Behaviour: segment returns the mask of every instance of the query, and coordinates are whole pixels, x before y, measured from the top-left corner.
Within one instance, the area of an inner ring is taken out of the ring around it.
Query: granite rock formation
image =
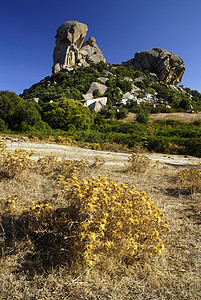
[[[56,46],[54,50],[53,56],[53,60],[54,64],[52,70],[53,74],[59,72],[60,70],[70,68],[75,65],[84,66],[89,66],[90,62],[97,63],[101,61],[101,60],[106,61],[101,51],[97,45],[95,38],[91,37],[83,44],[85,37],[87,33],[88,29],[87,25],[76,21],[68,21],[63,24],[57,29],[56,42]]]
[[[151,49],[136,53],[134,58],[123,63],[123,64],[128,66],[131,65],[137,70],[143,71],[148,70],[153,73],[157,75],[159,80],[171,84],[176,85],[181,82],[182,77],[184,72],[186,68],[184,65],[182,58],[175,54],[166,50],[158,48]]]
[[[86,64],[85,62],[89,63],[91,62],[96,64],[100,62],[101,61],[106,61],[100,49],[96,43],[96,39],[94,37],[90,37],[86,42],[84,42],[79,52],[79,58],[78,58],[81,64]]]

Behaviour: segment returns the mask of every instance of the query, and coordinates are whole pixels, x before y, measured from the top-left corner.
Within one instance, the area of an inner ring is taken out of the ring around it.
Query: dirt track
[[[36,154],[32,157],[36,159],[40,156],[51,155],[55,155],[61,158],[74,159],[78,159],[93,160],[94,156],[98,156],[105,159],[107,165],[111,165],[124,166],[127,162],[130,154],[123,153],[119,153],[93,150],[55,144],[42,143],[38,143],[27,141],[20,139],[0,137],[0,141],[2,139],[6,141],[9,150],[13,151],[20,148],[28,150],[34,150]],[[158,161],[163,164],[175,167],[183,167],[197,163],[201,161],[201,159],[196,157],[177,155],[173,155],[154,153],[146,153],[147,156],[154,162]]]

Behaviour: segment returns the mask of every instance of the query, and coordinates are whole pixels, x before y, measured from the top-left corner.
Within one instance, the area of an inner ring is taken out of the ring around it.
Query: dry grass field
[[[154,121],[161,120],[172,120],[179,121],[187,123],[193,122],[201,120],[201,112],[195,113],[177,112],[173,113],[160,113],[150,114],[149,120],[152,122]],[[132,113],[129,113],[127,117],[121,121],[124,122],[128,123],[133,121],[134,119],[135,121],[136,114]]]
[[[201,208],[201,166],[181,168],[165,165],[157,162],[153,165],[148,157],[135,154],[123,165],[105,165],[103,159],[94,158],[91,162],[73,160],[58,160],[52,156],[43,157],[32,160],[30,151],[17,150],[11,153],[1,142],[0,164],[0,299],[104,299],[201,299],[201,282],[200,274],[201,264],[200,218]],[[82,207],[77,214],[76,207]],[[111,228],[116,237],[111,236]],[[101,242],[105,245],[98,247]],[[103,212],[104,216],[99,222]],[[138,220],[135,214],[139,214]],[[118,228],[114,229],[114,223]],[[93,258],[88,256],[93,254]]]

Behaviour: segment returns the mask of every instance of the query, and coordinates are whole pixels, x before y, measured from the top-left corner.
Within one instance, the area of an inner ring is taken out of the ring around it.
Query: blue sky
[[[90,0],[7,0],[1,2],[0,10],[1,14],[0,21],[0,90],[7,90],[14,91],[18,94],[33,84],[50,75],[53,63],[52,56],[55,45],[55,37],[57,28],[66,21],[76,20],[87,24],[89,29],[86,38],[94,36],[107,61],[111,63],[120,63],[134,57],[136,52],[156,47],[167,49],[183,58],[186,69],[181,84],[201,92],[201,0],[123,0],[104,0],[100,1]]]

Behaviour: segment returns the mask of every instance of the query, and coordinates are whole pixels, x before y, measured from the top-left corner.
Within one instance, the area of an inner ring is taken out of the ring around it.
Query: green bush
[[[0,91],[0,117],[1,119],[4,123],[1,122],[3,127],[7,127],[12,130],[15,130],[20,132],[25,131],[32,127],[41,122],[41,117],[37,107],[37,105],[34,101],[30,100],[24,100],[19,96],[16,93],[7,91]]]
[[[146,110],[143,109],[139,110],[139,111],[136,116],[136,121],[140,123],[147,124],[149,120],[149,112]]]
[[[88,107],[84,107],[82,103],[80,101],[71,99],[64,98],[60,98],[60,100],[56,102],[50,103],[46,103],[48,104],[44,105],[43,116],[44,121],[48,123],[53,129],[57,129],[68,130],[68,125],[72,124],[78,129],[88,129],[93,123],[93,115],[90,111]]]
[[[126,108],[122,108],[122,107],[118,109],[117,109],[116,113],[116,117],[119,121],[119,119],[123,119],[127,117],[128,111]]]

